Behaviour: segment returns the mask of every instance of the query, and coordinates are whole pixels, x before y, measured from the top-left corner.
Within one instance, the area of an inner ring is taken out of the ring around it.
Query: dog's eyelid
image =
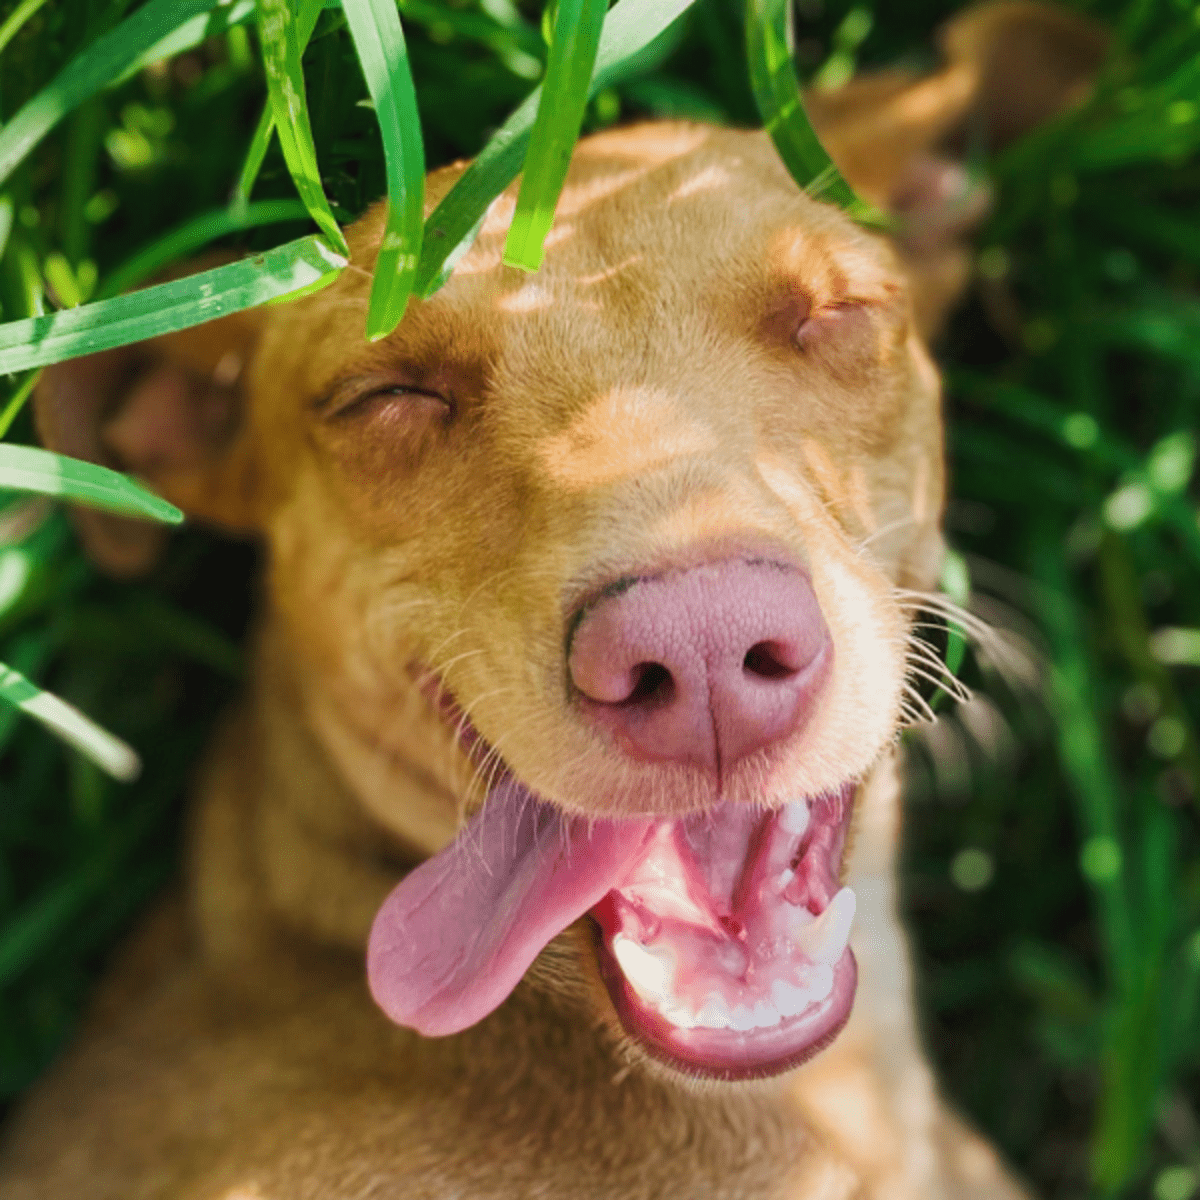
[[[321,396],[313,406],[319,416],[332,419],[349,414],[371,399],[379,397],[418,397],[439,402],[452,412],[455,407],[454,399],[432,388],[419,386],[405,381],[373,379],[355,379],[335,385]]]

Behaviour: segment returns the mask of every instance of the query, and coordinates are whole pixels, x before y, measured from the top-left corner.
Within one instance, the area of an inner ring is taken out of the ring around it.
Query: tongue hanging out
[[[375,999],[391,1018],[428,1036],[451,1034],[476,1023],[505,1000],[546,943],[588,911],[600,926],[600,966],[623,1026],[652,1053],[685,1070],[726,1078],[769,1074],[800,1062],[829,1041],[848,1017],[855,985],[855,962],[846,945],[854,912],[854,893],[836,886],[853,789],[763,813],[730,803],[688,818],[590,822],[537,802],[510,778],[498,785],[452,845],[410,873],[385,902],[374,923],[368,951],[369,981]]]

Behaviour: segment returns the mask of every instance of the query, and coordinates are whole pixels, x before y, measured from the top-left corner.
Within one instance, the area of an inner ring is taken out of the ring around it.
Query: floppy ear
[[[245,421],[244,384],[264,317],[251,310],[147,342],[58,364],[45,370],[34,397],[38,434],[49,449],[136,475],[193,518],[234,532],[251,533],[257,524],[251,444]],[[116,576],[135,575],[151,567],[165,543],[166,530],[152,523],[78,507],[72,514],[85,549],[101,568]]]
[[[967,279],[966,233],[986,215],[989,197],[985,182],[971,179],[963,163],[968,148],[994,152],[1085,96],[1109,44],[1105,30],[1075,13],[1029,0],[1001,0],[965,10],[943,28],[940,41],[946,64],[929,76],[895,70],[864,74],[835,91],[806,93],[806,106],[832,157],[859,193],[898,219],[897,247],[912,282],[918,322],[926,336],[936,331]]]

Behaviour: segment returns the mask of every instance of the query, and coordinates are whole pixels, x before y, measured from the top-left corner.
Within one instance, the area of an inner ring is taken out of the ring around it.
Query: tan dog
[[[947,69],[928,78],[883,74],[812,102],[830,148],[865,194],[899,209],[909,236],[897,249],[798,192],[764,135],[659,124],[591,137],[578,147],[542,271],[529,277],[499,262],[514,193],[506,193],[448,285],[375,346],[361,338],[379,210],[351,230],[355,267],[317,297],[53,370],[39,394],[41,428],[51,445],[136,470],[197,518],[262,536],[270,554],[250,695],[225,724],[201,782],[184,899],[158,913],[108,982],[82,1039],[23,1109],[0,1162],[4,1200],[284,1200],[385,1197],[790,1197],[1016,1197],[991,1151],[942,1108],[917,1041],[893,878],[899,802],[893,748],[905,714],[912,590],[932,588],[939,572],[942,477],[938,379],[924,345],[966,277],[958,235],[979,211],[959,172],[932,155],[974,114],[1010,134],[1067,101],[1096,64],[1101,41],[1071,18],[1022,4],[981,9],[950,28]],[[114,570],[136,570],[154,550],[145,527],[93,515],[80,520],[90,550]],[[456,178],[453,167],[430,177],[431,202]]]

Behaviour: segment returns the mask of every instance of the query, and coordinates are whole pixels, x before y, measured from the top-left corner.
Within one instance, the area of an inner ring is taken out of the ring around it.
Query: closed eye
[[[871,318],[864,305],[856,302],[843,302],[819,309],[805,317],[794,333],[794,342],[803,350],[807,350],[828,339],[860,339],[869,335],[871,328]]]
[[[453,416],[455,406],[452,399],[435,390],[403,383],[380,384],[376,381],[360,380],[336,388],[317,405],[318,413],[329,421],[341,421],[379,415],[390,408],[407,411],[394,414],[402,418],[439,417],[446,421]]]

